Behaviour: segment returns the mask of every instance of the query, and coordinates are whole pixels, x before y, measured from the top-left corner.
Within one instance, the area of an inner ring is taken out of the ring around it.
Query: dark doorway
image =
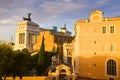
[[[114,78],[109,78],[109,80],[114,80]]]
[[[59,76],[59,80],[67,80],[67,78],[66,74],[60,74]]]

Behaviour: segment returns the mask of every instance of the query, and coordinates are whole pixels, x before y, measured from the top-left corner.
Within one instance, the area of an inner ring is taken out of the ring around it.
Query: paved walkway
[[[22,80],[46,80],[47,77],[45,76],[34,76],[36,77],[32,76],[34,77],[31,76],[29,77],[23,77]],[[11,77],[7,77],[6,80],[13,80],[13,78]],[[19,77],[16,77],[15,80],[20,80]],[[47,80],[49,80],[48,78]]]

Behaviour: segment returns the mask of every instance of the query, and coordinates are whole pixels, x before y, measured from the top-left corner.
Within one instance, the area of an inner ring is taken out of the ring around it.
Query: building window
[[[114,44],[110,44],[110,51],[114,51]]]
[[[57,42],[57,36],[55,39],[55,42]]]
[[[110,26],[110,33],[114,33],[114,26]]]
[[[31,44],[35,44],[37,42],[37,38],[36,34],[30,33],[29,32],[29,37],[28,35],[29,39],[28,43]]]
[[[29,33],[29,44],[32,44],[32,33]]]
[[[25,42],[25,33],[19,33],[19,44],[24,44]]]
[[[70,57],[67,58],[67,63],[70,64],[72,64],[72,58]]]
[[[106,27],[104,27],[106,26],[102,27],[102,33],[104,33],[105,35],[106,31]]]
[[[68,55],[71,56],[71,53],[69,51]]]
[[[96,67],[96,64],[94,64],[94,67]]]
[[[64,42],[66,42],[66,38],[65,37]]]
[[[94,44],[96,44],[96,41],[94,41]]]
[[[111,59],[107,61],[107,75],[111,75],[116,76],[116,62],[113,60]]]
[[[96,55],[96,52],[94,52],[94,55]]]
[[[37,38],[36,34],[33,34],[32,39],[33,37],[33,43],[34,45],[37,41],[36,42]]]

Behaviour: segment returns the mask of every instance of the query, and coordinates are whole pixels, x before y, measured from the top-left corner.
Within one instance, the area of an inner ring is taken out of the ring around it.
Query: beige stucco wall
[[[101,18],[101,14],[94,18],[96,19],[94,20],[93,21],[88,19],[89,20],[77,20],[75,24],[74,31],[75,29],[75,41],[74,48],[76,56],[76,72],[77,72],[79,76],[87,77],[101,79],[109,79],[107,78],[112,77],[116,80],[120,80],[120,47],[120,18],[115,19],[113,18],[107,18],[110,20],[108,20],[102,16],[104,18]],[[108,59],[112,59],[116,61],[117,63],[117,75],[115,76],[110,76],[106,74],[106,67],[107,69],[106,63]],[[110,32],[110,26],[114,26],[114,32],[112,35]],[[106,26],[106,34],[103,34],[102,31],[102,27],[105,26]],[[110,44],[114,44],[114,51],[110,51]],[[95,10],[94,14],[97,14]],[[98,17],[100,16],[100,18]],[[98,22],[97,20],[98,18]]]

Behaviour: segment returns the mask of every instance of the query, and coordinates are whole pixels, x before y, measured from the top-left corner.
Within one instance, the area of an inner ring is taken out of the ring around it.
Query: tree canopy
[[[4,77],[4,80],[5,80],[8,75],[15,76],[13,77],[18,76],[23,77],[21,76],[25,74],[26,71],[27,73],[27,65],[29,62],[30,55],[28,53],[27,49],[23,49],[21,52],[20,50],[14,51],[12,49],[9,45],[4,44],[0,44],[0,61],[1,59],[0,64],[0,80],[2,80],[2,77]]]
[[[38,65],[42,65],[44,62],[45,54],[46,54],[45,50],[44,39],[44,35],[42,38],[42,41],[40,49],[38,53]]]
[[[40,49],[37,54],[36,54],[32,56],[30,54],[27,49],[18,50],[14,51],[11,46],[10,46],[6,44],[0,44],[0,61],[1,59],[0,64],[0,80],[2,80],[2,77],[4,77],[4,80],[5,80],[7,76],[13,76],[13,78],[14,80],[16,76],[17,76],[21,77],[19,78],[22,79],[22,76],[29,75],[29,71],[34,70],[34,68],[37,72],[36,75],[45,75],[47,74],[47,70],[46,72],[47,68],[51,65],[51,57],[55,55],[57,55],[58,52],[58,48],[53,50],[53,52],[49,52],[45,51],[44,36],[43,36],[41,45]]]

